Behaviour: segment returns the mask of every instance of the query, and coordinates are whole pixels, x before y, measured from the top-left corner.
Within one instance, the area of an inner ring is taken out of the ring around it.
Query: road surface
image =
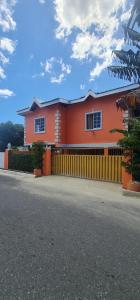
[[[54,176],[46,178],[35,179],[29,175],[0,171],[0,300],[15,300],[19,299],[24,300],[140,300],[140,199],[122,197],[119,186],[103,183],[95,183],[91,181],[71,178],[57,177]]]

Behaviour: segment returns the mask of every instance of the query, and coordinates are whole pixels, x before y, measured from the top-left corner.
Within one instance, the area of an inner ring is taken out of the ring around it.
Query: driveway
[[[0,171],[0,300],[99,300],[140,300],[140,199],[136,198],[128,198],[121,195],[120,185],[70,178],[53,176],[36,179],[31,175],[5,171]]]

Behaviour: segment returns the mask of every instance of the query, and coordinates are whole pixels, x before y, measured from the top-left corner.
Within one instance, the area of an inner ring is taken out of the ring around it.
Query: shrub
[[[9,169],[14,170],[27,172],[32,173],[34,168],[33,165],[33,154],[31,153],[23,153],[25,154],[18,152],[20,153],[12,153],[12,151],[9,151]]]
[[[42,142],[35,142],[35,144],[34,142],[32,146],[33,156],[33,163],[34,169],[42,169],[43,163],[43,154],[45,150],[45,144]]]
[[[124,137],[118,141],[119,146],[123,148],[124,150],[125,157],[127,158],[127,161],[122,163],[123,165],[130,174],[132,174],[134,180],[139,181],[140,183],[140,117],[138,118],[137,118],[129,120],[129,130],[124,130],[114,129],[110,132],[117,132],[122,133]]]

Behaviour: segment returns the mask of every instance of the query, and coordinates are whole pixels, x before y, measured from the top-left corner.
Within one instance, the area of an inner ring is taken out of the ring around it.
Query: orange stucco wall
[[[55,106],[50,107],[41,109],[37,109],[33,112],[30,112],[26,117],[25,123],[26,139],[25,138],[26,144],[29,144],[38,141],[43,141],[47,142],[48,141],[54,143],[55,137],[55,114],[57,107]],[[35,133],[34,128],[34,119],[38,117],[45,117],[46,128],[45,133]]]
[[[116,133],[117,134],[111,134],[109,131],[114,128],[123,128],[123,114],[121,111],[117,111],[115,103],[116,101],[121,95],[113,95],[95,99],[91,97],[84,102],[70,105],[56,104],[52,106],[45,108],[41,109],[37,109],[33,112],[30,112],[26,117],[26,129],[25,127],[26,135],[26,144],[29,144],[35,141],[39,141],[39,140],[51,143],[59,144],[56,140],[56,121],[55,123],[56,116],[56,112],[59,111],[61,115],[60,120],[60,134],[61,138],[60,144],[72,144],[105,143],[110,143],[117,142],[121,135]],[[93,131],[85,131],[85,114],[89,112],[93,112],[96,111],[102,111],[102,129]],[[37,117],[41,117],[44,116],[46,121],[46,133],[34,133],[34,119]]]
[[[115,100],[119,97],[115,95],[116,96],[110,96],[96,99],[90,98],[85,102],[71,105],[67,108],[66,117],[66,129],[67,133],[66,138],[66,143],[69,144],[94,143],[115,142],[122,136],[119,134],[111,134],[109,131],[114,128],[123,128],[123,116],[122,112],[116,110]],[[102,111],[102,130],[87,131],[85,128],[85,114],[88,112],[93,112],[96,111]]]

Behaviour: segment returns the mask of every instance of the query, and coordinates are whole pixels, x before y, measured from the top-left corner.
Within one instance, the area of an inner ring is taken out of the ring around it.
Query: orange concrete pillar
[[[132,181],[132,174],[128,173],[124,167],[122,169],[122,187],[125,189],[129,188],[128,187],[129,182]]]
[[[51,149],[49,148],[47,148],[44,154],[43,161],[43,175],[44,175],[46,176],[51,175]]]
[[[129,182],[132,181],[132,174],[128,173],[126,169],[123,167],[122,168],[122,187],[125,189],[129,188],[128,187]],[[129,159],[129,157],[124,157],[124,161],[127,162]]]
[[[104,155],[107,156],[109,155],[109,149],[108,148],[104,148]]]
[[[9,153],[8,149],[5,150],[4,159],[4,169],[8,170],[8,165]]]

